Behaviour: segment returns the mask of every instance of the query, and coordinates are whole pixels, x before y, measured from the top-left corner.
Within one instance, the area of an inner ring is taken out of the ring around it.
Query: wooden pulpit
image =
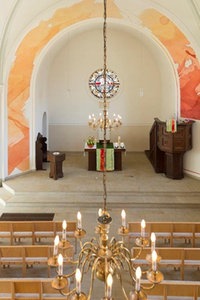
[[[165,173],[167,177],[174,179],[180,179],[184,177],[183,170],[183,159],[184,153],[192,148],[192,127],[193,121],[183,122],[178,123],[176,132],[166,132],[166,122],[161,121],[156,117],[150,132],[150,150],[147,150],[146,153],[155,170],[155,172],[160,173]]]

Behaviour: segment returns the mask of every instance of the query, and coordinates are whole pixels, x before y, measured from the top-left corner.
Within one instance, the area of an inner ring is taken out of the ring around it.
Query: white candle
[[[144,218],[141,222],[141,237],[144,238],[145,238],[145,230],[146,224]]]
[[[57,234],[54,240],[54,246],[53,255],[56,256],[57,256],[58,251],[59,237]]]
[[[66,231],[67,225],[66,220],[63,220],[62,227],[63,231],[62,232],[62,240],[66,240]]]
[[[125,210],[122,210],[121,214],[122,222],[122,226],[125,227],[126,227],[126,214]]]
[[[137,267],[136,272],[136,282],[135,289],[136,291],[140,291],[140,282],[142,271],[141,273],[141,268],[139,267]]]
[[[79,268],[77,268],[76,271],[75,275],[76,281],[76,293],[79,294],[81,293],[81,272]]]
[[[77,213],[78,229],[80,229],[81,231],[82,227],[82,217],[80,212]]]
[[[106,282],[107,284],[107,293],[106,294],[108,295],[106,295],[108,299],[111,299],[112,298],[111,294],[112,296],[112,289],[113,279],[111,274],[109,272],[109,276],[108,274]]]
[[[155,271],[157,270],[157,254],[155,250],[152,252],[152,270]]]
[[[153,252],[155,249],[156,236],[154,232],[152,232],[151,235],[151,251]]]
[[[58,275],[61,276],[63,275],[63,258],[62,254],[59,254],[58,257]]]
[[[101,208],[99,208],[98,213],[99,218],[101,215],[102,217],[103,212]]]

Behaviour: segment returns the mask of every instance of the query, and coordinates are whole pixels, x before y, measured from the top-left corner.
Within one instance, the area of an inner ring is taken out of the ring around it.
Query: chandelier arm
[[[117,267],[117,273],[121,286],[124,296],[126,300],[129,300],[129,297],[127,295],[123,285],[123,281],[122,278],[120,270],[121,272],[121,270],[119,265],[117,261],[113,256],[112,259],[114,263]]]
[[[66,293],[62,291],[64,290],[59,290],[60,294],[66,297],[67,297],[75,293],[76,292],[76,288],[75,288],[70,291]]]
[[[152,283],[152,285],[148,287],[143,284],[141,284],[141,288],[144,290],[150,290],[154,288],[156,284],[154,283]]]
[[[142,252],[143,248],[142,247],[138,248],[139,250],[139,252],[135,257],[131,258],[132,263],[133,262],[139,258]]]
[[[94,279],[95,269],[99,260],[100,260],[100,257],[97,257],[94,262],[91,270],[91,278],[90,282],[91,282],[89,291],[88,295],[87,300],[90,300],[92,294],[93,288]]]

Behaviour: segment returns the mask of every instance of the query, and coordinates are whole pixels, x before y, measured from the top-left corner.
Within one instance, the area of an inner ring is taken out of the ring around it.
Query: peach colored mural
[[[65,28],[78,22],[92,18],[102,17],[103,8],[102,4],[93,0],[84,0],[68,8],[62,8],[56,11],[50,19],[43,21],[26,35],[19,46],[15,54],[15,59],[9,74],[8,85],[8,174],[12,174],[17,170],[18,172],[29,170],[29,157],[30,153],[29,146],[30,142],[29,129],[30,126],[29,121],[30,117],[26,114],[26,107],[29,101],[31,76],[32,76],[34,61],[40,53],[45,45],[58,33]],[[199,63],[196,58],[195,54],[188,41],[175,25],[168,19],[154,10],[149,10],[140,16],[144,26],[149,27],[152,31],[168,49],[177,65],[180,78],[181,98],[181,116],[188,118],[193,118],[200,119],[200,88],[199,84],[200,70]],[[122,18],[118,9],[113,0],[109,0],[108,5],[109,16],[115,18]]]
[[[200,64],[193,49],[192,48],[189,42],[182,32],[178,29],[176,25],[165,16],[156,11],[152,9],[148,9],[140,17],[142,21],[144,26],[148,27],[152,32],[165,46],[168,50],[177,66],[177,69],[180,81],[180,116],[185,118],[194,119],[200,119]]]
[[[64,8],[58,9],[50,19],[43,21],[26,35],[19,46],[15,54],[16,58],[10,71],[8,82],[8,174],[10,174],[16,170],[23,171],[29,170],[29,146],[30,142],[29,133],[29,119],[25,113],[25,107],[29,100],[30,90],[30,82],[32,74],[34,61],[46,44],[59,32],[65,28],[75,23],[88,19],[98,17],[102,17],[103,8],[103,4],[92,0],[85,0],[68,8]],[[112,17],[119,18],[120,16],[119,12],[113,1],[109,1],[108,7]]]

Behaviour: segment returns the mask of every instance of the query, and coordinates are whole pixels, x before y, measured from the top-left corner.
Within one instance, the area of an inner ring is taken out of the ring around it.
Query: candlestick
[[[66,231],[67,225],[66,220],[63,220],[62,226],[63,230],[62,235],[62,240],[66,240]]]
[[[111,294],[112,296],[112,289],[113,279],[111,274],[109,273],[107,277],[106,284],[107,282],[107,286],[106,295],[107,299],[111,299],[112,298]]]
[[[58,275],[61,276],[63,275],[63,258],[62,254],[59,254],[58,257]]]
[[[75,275],[76,281],[76,293],[79,294],[81,293],[81,276],[82,278],[81,272],[79,268],[77,268],[76,271]]]
[[[79,227],[77,228],[81,230],[82,228],[82,217],[80,212],[77,213],[77,218],[78,224],[77,226]]]
[[[140,286],[141,272],[141,268],[139,267],[137,267],[136,272],[136,282],[135,289],[136,291],[140,291]]]
[[[146,223],[144,219],[141,221],[141,237],[144,238],[145,238],[145,231]]]
[[[126,214],[125,210],[122,210],[121,214],[122,222],[122,226],[125,227],[126,227]]]
[[[155,250],[152,252],[152,270],[155,272],[157,269],[157,254]]]
[[[155,249],[156,236],[154,232],[152,232],[151,235],[151,251],[152,253]]]
[[[58,252],[59,237],[57,234],[54,240],[54,244],[53,255],[56,256],[57,256]]]

